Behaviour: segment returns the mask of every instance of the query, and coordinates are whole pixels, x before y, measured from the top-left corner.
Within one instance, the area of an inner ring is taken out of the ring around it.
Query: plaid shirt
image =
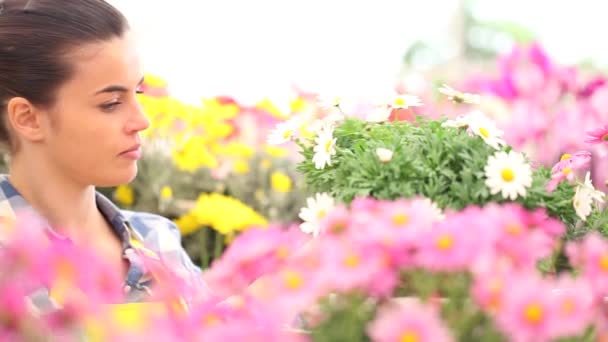
[[[179,276],[190,281],[193,286],[204,296],[208,296],[210,291],[202,279],[201,270],[195,266],[181,245],[181,238],[180,233],[175,224],[162,216],[146,213],[136,212],[118,209],[111,201],[98,192],[96,198],[97,207],[121,239],[123,253],[123,257],[129,261],[129,267],[125,281],[126,297],[124,302],[143,302],[149,293],[153,275],[148,274],[139,255],[136,251],[143,251],[148,255],[152,254]],[[54,231],[50,226],[28,203],[11,184],[6,175],[0,175],[0,223],[4,220],[15,220],[18,213],[26,213],[40,220],[50,235],[62,239],[66,239]],[[50,297],[47,289],[42,289],[29,296],[35,307],[45,312],[58,306]],[[6,237],[0,226],[0,242]]]

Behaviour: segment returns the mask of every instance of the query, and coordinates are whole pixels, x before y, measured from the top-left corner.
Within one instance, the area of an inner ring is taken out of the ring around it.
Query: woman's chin
[[[129,168],[125,168],[114,172],[109,172],[99,177],[97,182],[95,182],[95,186],[100,187],[114,187],[120,185],[127,184],[134,180],[137,174],[137,166],[135,163],[134,166]]]

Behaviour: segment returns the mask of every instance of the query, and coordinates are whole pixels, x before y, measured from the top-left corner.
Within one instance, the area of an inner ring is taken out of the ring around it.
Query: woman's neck
[[[103,223],[103,218],[96,206],[95,189],[93,185],[79,184],[77,180],[67,177],[65,172],[59,170],[39,159],[35,161],[17,158],[12,159],[9,176],[10,182],[38,213],[42,215],[57,232],[79,241],[85,240],[87,236],[91,236],[90,231],[94,227],[100,227]]]

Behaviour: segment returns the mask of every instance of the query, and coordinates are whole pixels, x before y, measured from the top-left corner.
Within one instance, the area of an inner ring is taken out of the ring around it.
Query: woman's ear
[[[7,122],[9,125],[8,130],[17,136],[33,142],[37,142],[44,139],[45,134],[40,111],[29,101],[22,97],[12,97],[7,104]]]

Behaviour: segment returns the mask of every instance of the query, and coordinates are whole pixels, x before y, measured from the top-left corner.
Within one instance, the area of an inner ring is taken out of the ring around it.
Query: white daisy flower
[[[393,151],[385,148],[377,148],[375,152],[379,159],[382,163],[387,163],[391,161],[393,156]]]
[[[463,128],[467,128],[469,124],[469,117],[465,115],[461,115],[456,118],[457,119],[451,120],[447,120],[441,124],[442,127]]]
[[[313,161],[316,169],[323,169],[327,165],[331,165],[331,156],[336,155],[335,143],[336,145],[336,138],[333,137],[333,133],[334,129],[332,125],[325,125],[318,133],[317,137],[315,139],[316,146],[312,149],[315,153],[313,157]]]
[[[316,119],[308,125],[307,130],[312,133],[317,133],[325,126],[334,126],[338,123],[344,121],[345,115],[337,108],[333,108],[326,116],[320,119]]]
[[[367,114],[364,121],[378,123],[388,121],[392,112],[392,108],[387,106],[376,106],[375,108],[368,113]]]
[[[495,122],[480,111],[473,111],[467,115],[468,129],[471,134],[479,136],[489,145],[495,149],[499,150],[501,146],[506,145],[506,143],[502,137],[504,134],[503,130],[498,129]]]
[[[480,95],[468,93],[464,93],[456,90],[445,84],[444,84],[437,90],[441,93],[447,96],[449,100],[450,100],[456,103],[480,104],[481,99]]]
[[[316,96],[317,104],[318,106],[325,109],[328,109],[340,106],[340,104],[344,101],[343,97],[335,95],[323,94]]]
[[[281,123],[277,124],[274,130],[270,131],[267,141],[268,145],[279,145],[284,143],[290,141],[299,129],[302,123],[302,119],[298,116],[295,116],[290,119]]]
[[[592,210],[592,205],[595,200],[599,203],[604,203],[605,194],[602,192],[595,189],[590,178],[590,173],[587,171],[584,184],[579,184],[576,189],[575,195],[573,199],[573,205],[577,214],[584,222]]]
[[[514,201],[518,196],[526,197],[526,188],[530,187],[532,183],[532,171],[530,166],[525,160],[523,154],[511,151],[507,154],[506,152],[498,152],[488,158],[487,164],[485,167],[485,174],[487,178],[485,183],[490,189],[491,194],[501,193],[503,198],[509,198]]]
[[[313,197],[307,198],[307,207],[301,208],[299,216],[304,222],[300,225],[300,229],[305,233],[317,236],[320,232],[320,221],[335,207],[334,199],[326,193],[318,193]]]
[[[395,94],[389,103],[389,106],[394,109],[406,109],[412,107],[418,107],[423,105],[419,97],[414,95],[406,94]]]

